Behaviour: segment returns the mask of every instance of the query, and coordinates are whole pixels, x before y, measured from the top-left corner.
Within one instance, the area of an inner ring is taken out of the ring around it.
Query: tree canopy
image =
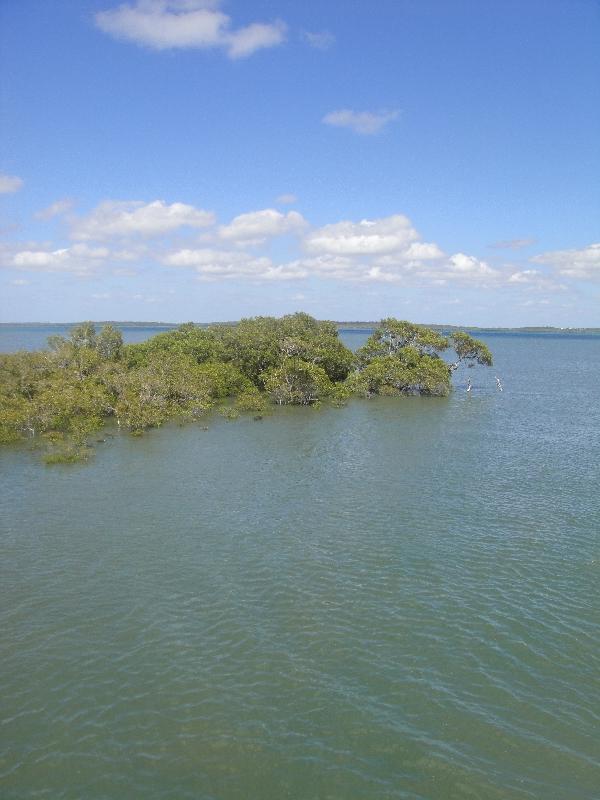
[[[244,319],[237,324],[200,327],[190,322],[138,344],[124,345],[120,331],[108,324],[98,332],[91,321],[74,326],[68,337],[50,336],[47,350],[0,355],[0,443],[35,436],[49,445],[49,461],[68,461],[87,457],[91,434],[112,418],[120,428],[138,434],[170,419],[197,420],[216,405],[222,406],[224,416],[232,418],[242,411],[263,415],[272,404],[314,406],[326,400],[339,405],[351,396],[400,395],[446,396],[451,390],[451,375],[459,364],[491,366],[493,359],[486,345],[461,331],[447,337],[427,327],[390,318],[383,320],[367,341],[355,354],[341,342],[335,323],[319,321],[302,312],[277,318],[259,317]],[[441,354],[452,348],[457,360],[445,361]]]

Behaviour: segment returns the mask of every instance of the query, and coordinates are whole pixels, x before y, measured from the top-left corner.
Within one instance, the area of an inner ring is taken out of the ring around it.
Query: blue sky
[[[595,0],[242,0],[24,0],[0,3],[0,288],[2,321],[68,321],[84,319],[206,321],[305,310],[319,318],[365,320],[391,315],[416,321],[479,325],[600,326],[600,4]]]

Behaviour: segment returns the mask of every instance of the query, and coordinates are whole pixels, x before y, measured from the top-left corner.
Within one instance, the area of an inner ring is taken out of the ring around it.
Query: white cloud
[[[283,265],[274,266],[270,268],[261,276],[263,280],[276,281],[282,281],[304,279],[308,277],[308,273],[301,265],[287,264],[281,264]]]
[[[159,50],[175,48],[223,49],[231,59],[246,57],[260,49],[280,45],[286,38],[286,25],[280,21],[272,23],[255,23],[232,30],[230,17],[219,10],[220,0],[138,0],[132,4],[124,4],[116,8],[97,13],[95,17],[96,24],[100,29],[116,38],[128,40]]]
[[[497,282],[501,277],[500,273],[475,257],[459,253],[447,258],[435,244],[424,245],[429,251],[429,258],[413,259],[386,257],[377,260],[364,275],[364,280],[411,285],[445,285],[449,283],[460,283],[468,285],[488,285]]]
[[[370,268],[369,268],[363,276],[364,280],[387,283],[399,283],[406,280],[406,276],[401,273],[383,269],[379,266],[375,266]]]
[[[0,174],[0,194],[14,193],[21,189],[24,182],[20,177]]]
[[[266,209],[258,211],[242,214],[234,218],[230,224],[219,228],[219,235],[221,239],[247,245],[259,244],[270,238],[300,231],[304,229],[307,224],[301,214],[295,211],[291,211],[285,214],[274,209]]]
[[[497,283],[500,274],[474,259],[478,266],[473,265],[470,270],[458,269],[452,259],[445,258],[433,264],[422,261],[410,261],[387,259],[364,259],[353,257],[320,256],[316,258],[301,259],[285,265],[294,270],[304,270],[307,276],[317,277],[324,280],[330,280],[359,283],[381,283],[411,285],[409,286],[445,285],[449,283],[469,285],[489,285]]]
[[[472,278],[490,278],[500,275],[497,271],[491,268],[487,263],[472,256],[461,253],[457,253],[449,258],[449,272],[456,276]]]
[[[207,248],[193,250],[185,249],[173,252],[163,257],[162,262],[168,266],[192,268],[202,280],[214,281],[224,279],[277,280],[288,280],[307,277],[306,269],[293,264],[274,265],[268,257],[256,257],[241,251],[225,251]]]
[[[413,242],[408,248],[404,254],[405,258],[411,260],[426,261],[443,258],[445,253],[434,243],[418,242]]]
[[[565,290],[566,286],[555,281],[539,270],[533,269],[525,269],[527,270],[518,271],[511,274],[508,279],[508,283],[522,287],[528,287],[534,289],[540,289],[546,291]]]
[[[273,266],[271,260],[265,257],[255,257],[240,251],[225,251],[207,248],[200,249],[182,249],[166,255],[163,259],[163,263],[169,266],[191,268],[203,279],[210,280],[240,278],[258,278],[264,276]]]
[[[547,269],[519,269],[508,263],[495,269],[484,260],[462,252],[447,255],[436,242],[423,241],[410,219],[401,214],[358,221],[345,220],[311,229],[302,215],[294,210],[285,213],[272,208],[240,214],[228,224],[217,227],[212,213],[181,203],[168,204],[158,200],[150,203],[138,201],[105,201],[83,218],[68,217],[74,243],[63,248],[43,241],[0,246],[0,265],[10,269],[34,272],[60,272],[83,276],[103,270],[106,274],[126,276],[142,275],[131,270],[134,263],[192,270],[199,280],[282,281],[309,279],[364,284],[394,284],[414,287],[455,285],[484,288],[511,287],[519,292],[554,291],[567,288]],[[549,264],[567,277],[600,276],[600,243],[583,249],[542,254],[531,260]],[[284,258],[273,259],[270,248],[270,239],[288,235],[286,240],[277,243],[276,252],[289,248]],[[62,200],[41,212],[45,215],[61,211]],[[200,232],[173,236],[186,226]],[[295,244],[290,234],[298,236]]]
[[[34,215],[35,219],[46,221],[63,214],[69,211],[73,205],[73,201],[67,198],[63,198],[56,201],[46,208],[39,211]]]
[[[224,264],[244,262],[248,258],[247,254],[240,251],[224,251],[207,248],[200,249],[181,249],[168,254],[162,258],[163,263],[169,266],[200,268],[217,264]]]
[[[511,274],[508,280],[509,283],[522,284],[531,284],[541,273],[537,270],[525,270]]]
[[[276,200],[277,204],[288,205],[295,204],[297,201],[297,196],[291,193],[282,194],[277,197]]]
[[[402,215],[396,215],[375,220],[363,220],[358,223],[347,221],[327,225],[308,234],[305,240],[305,247],[309,253],[324,253],[353,256],[368,255],[377,255],[402,251],[418,240],[419,236],[408,218]]]
[[[167,234],[183,227],[203,228],[214,224],[215,220],[214,214],[183,203],[174,203],[169,205],[160,199],[147,204],[140,201],[104,201],[90,215],[73,221],[71,235],[74,240],[103,240],[115,237],[125,237],[135,235],[150,237]]]
[[[379,133],[385,126],[398,118],[400,112],[396,110],[376,112],[359,112],[348,109],[344,109],[330,112],[323,117],[322,122],[331,126],[348,128],[357,133],[363,135],[371,135]]]
[[[330,32],[326,30],[318,31],[313,32],[307,31],[303,31],[301,35],[302,39],[312,48],[324,51],[330,48],[335,42],[335,36]]]
[[[560,275],[570,278],[584,280],[600,280],[600,243],[595,243],[581,249],[574,249],[542,253],[530,259],[534,263],[552,266]]]
[[[254,23],[246,27],[233,32],[226,37],[226,46],[229,57],[233,59],[247,57],[259,49],[280,45],[285,39],[286,27],[281,21],[273,24]]]
[[[113,252],[113,255],[116,260],[128,262],[138,261],[146,256],[150,253],[150,249],[147,245],[138,243]]]
[[[401,214],[389,217],[357,222],[345,221],[328,225],[310,232],[304,237],[304,246],[307,252],[315,257],[299,262],[312,274],[339,280],[364,281],[418,285],[442,285],[448,282],[464,283],[481,285],[498,281],[502,275],[486,263],[474,257],[460,253],[448,257],[436,243],[423,242],[409,219]]]
[[[15,279],[11,281],[11,284],[17,286],[25,286],[30,284],[30,281],[26,279]]]
[[[362,264],[348,257],[331,255],[322,255],[314,257],[295,260],[287,263],[286,266],[290,271],[297,273],[303,273],[307,276],[315,276],[323,279],[348,280],[354,280],[362,272],[364,268]]]
[[[15,252],[4,261],[4,266],[25,271],[38,272],[69,272],[80,276],[89,274],[110,257],[110,251],[104,247],[90,247],[86,244],[77,244],[70,247],[52,250],[43,248],[22,250]]]

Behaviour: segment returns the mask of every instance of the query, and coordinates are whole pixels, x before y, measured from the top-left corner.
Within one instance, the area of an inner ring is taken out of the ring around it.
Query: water
[[[21,350],[35,350],[47,348],[47,338],[54,335],[67,337],[74,324],[48,323],[29,323],[18,324],[0,323],[0,353]],[[160,333],[177,328],[175,324],[161,324],[157,323],[141,324],[121,323],[115,322],[114,326],[122,332],[124,343],[138,343]],[[366,337],[372,331],[364,329],[346,329],[344,333],[346,345],[354,349],[365,341]],[[100,330],[102,323],[96,323],[96,329]]]
[[[54,335],[67,337],[74,324],[46,323],[16,324],[2,323],[0,327],[0,352],[13,352],[19,350],[36,350],[46,348],[48,337]],[[122,333],[125,343],[137,343],[157,334],[175,328],[175,325],[163,324],[134,325],[126,323],[113,323]],[[103,323],[97,323],[96,327],[99,331]]]
[[[211,420],[208,429],[169,427],[137,440],[122,436],[98,445],[96,458],[87,466],[44,467],[26,446],[0,450],[2,543],[0,629],[2,633],[0,795],[8,800],[27,798],[266,800],[388,800],[593,800],[600,785],[600,599],[600,479],[600,337],[487,336],[496,358],[494,371],[472,371],[473,396],[465,394],[463,374],[451,398],[356,401],[344,409],[285,409],[260,422]],[[495,373],[503,379],[505,392],[495,392]]]

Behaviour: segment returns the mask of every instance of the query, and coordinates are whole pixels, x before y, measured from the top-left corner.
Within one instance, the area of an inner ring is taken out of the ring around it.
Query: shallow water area
[[[209,419],[207,428],[170,426],[138,439],[120,435],[98,446],[90,464],[45,468],[26,446],[0,450],[2,543],[0,626],[2,630],[0,793],[3,798],[262,798],[360,798],[593,800],[597,796],[600,777],[597,737],[600,721],[600,499],[600,409],[600,337],[495,336],[484,337],[495,355],[495,369],[469,372],[475,389],[465,393],[466,372],[458,375],[452,397],[352,401],[345,409],[282,409],[258,421]],[[502,377],[504,392],[495,390],[495,373]]]

